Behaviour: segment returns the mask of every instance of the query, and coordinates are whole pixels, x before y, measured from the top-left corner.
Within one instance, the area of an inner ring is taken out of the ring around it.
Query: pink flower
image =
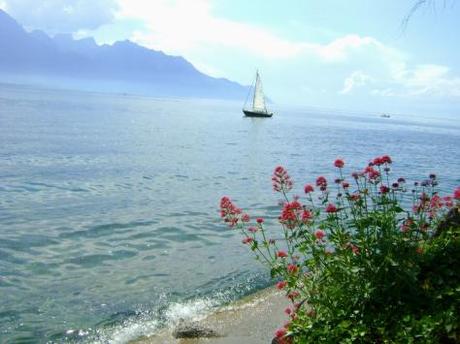
[[[285,314],[290,315],[292,314],[292,309],[289,307],[287,307],[284,311]]]
[[[306,184],[304,188],[304,190],[306,194],[310,193],[314,191],[314,187],[310,184]]]
[[[327,181],[325,177],[321,176],[316,179],[316,185],[319,187],[327,187]]]
[[[297,273],[298,269],[298,266],[293,264],[289,264],[287,267],[287,271],[292,274],[293,274]]]
[[[380,192],[383,194],[385,194],[389,192],[389,188],[387,186],[381,185],[380,188]]]
[[[315,232],[315,236],[318,240],[322,240],[326,234],[323,230],[319,229],[316,231]]]
[[[253,238],[249,237],[245,237],[242,241],[243,244],[249,244],[253,242]]]
[[[264,221],[264,219],[262,218],[257,218],[256,221],[258,224],[262,224]]]
[[[330,202],[326,208],[326,212],[329,213],[336,213],[338,210],[336,206],[333,204],[331,203]]]
[[[302,216],[302,221],[303,223],[307,223],[311,218],[312,220],[313,215],[310,210],[305,209],[304,211],[303,209]]]
[[[279,338],[283,338],[287,333],[287,330],[283,327],[284,328],[280,328],[275,331],[275,337],[281,339]]]
[[[460,187],[457,187],[454,191],[453,198],[457,200],[460,200]]]
[[[430,201],[430,207],[433,211],[434,210],[441,208],[443,205],[442,201],[440,196],[436,194],[436,195],[433,196]]]
[[[342,183],[342,187],[345,189],[347,189],[350,185],[348,182],[344,181]]]
[[[382,162],[382,163],[391,164],[392,162],[392,160],[390,156],[386,155],[385,155],[380,158]]]
[[[276,288],[280,290],[284,289],[286,287],[287,283],[286,281],[280,281],[276,283]]]
[[[288,255],[285,251],[279,250],[281,251],[276,252],[276,256],[279,258],[283,258],[288,257]]]
[[[220,202],[221,207],[230,202],[231,202],[230,198],[226,196],[223,196],[221,199],[221,204]]]
[[[290,177],[285,169],[281,166],[277,166],[274,171],[272,178],[272,180],[273,190],[277,192],[287,192],[291,190],[293,186],[293,183]]]
[[[376,171],[377,170],[372,170],[368,175],[370,180],[375,180],[379,178],[380,176],[380,172]]]
[[[358,247],[356,245],[352,244],[351,243],[350,247],[352,251],[355,255],[358,255],[360,251]]]
[[[301,295],[300,294],[298,291],[293,291],[291,292],[286,296],[290,299],[293,300]]]
[[[372,165],[380,166],[384,164],[391,164],[392,162],[391,156],[385,155],[381,157],[377,157],[372,161]]]
[[[246,214],[243,214],[241,218],[242,222],[248,222],[250,221],[250,217],[249,215],[245,213]]]
[[[344,166],[344,161],[341,159],[336,159],[334,163],[334,166],[338,168],[343,168]]]
[[[283,207],[282,212],[279,218],[280,222],[284,224],[289,228],[292,229],[296,227],[297,221],[300,217],[301,216],[301,212],[303,208],[300,202],[299,202],[295,200],[294,201],[285,203]]]
[[[248,231],[252,233],[256,233],[258,230],[258,228],[253,226],[252,226],[248,228]]]
[[[234,226],[238,223],[239,219],[239,215],[243,212],[239,208],[235,206],[235,204],[231,201],[229,197],[225,196],[221,198],[220,205],[220,214],[221,216],[224,220],[224,222],[228,223],[230,227]]]
[[[379,166],[383,164],[383,162],[380,157],[376,157],[372,162],[373,165]]]

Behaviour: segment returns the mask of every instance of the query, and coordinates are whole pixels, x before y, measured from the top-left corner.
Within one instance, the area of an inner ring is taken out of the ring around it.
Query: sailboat
[[[243,108],[243,113],[248,117],[272,117],[273,113],[268,111],[266,107],[265,101],[265,97],[263,91],[261,79],[259,74],[257,70],[256,75],[255,83],[253,88],[254,90],[252,99],[252,103],[250,107],[247,107],[246,105],[248,99],[247,98]],[[248,96],[249,99],[249,93]]]

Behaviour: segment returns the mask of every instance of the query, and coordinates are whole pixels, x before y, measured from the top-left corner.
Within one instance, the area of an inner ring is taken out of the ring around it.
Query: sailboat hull
[[[259,112],[252,111],[244,109],[243,108],[243,113],[244,113],[246,117],[272,117],[273,115],[273,113]]]

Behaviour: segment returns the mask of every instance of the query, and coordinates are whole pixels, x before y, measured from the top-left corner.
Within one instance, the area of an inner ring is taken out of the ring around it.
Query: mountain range
[[[0,9],[0,82],[16,82],[37,84],[44,84],[48,86],[77,88],[97,91],[128,92],[161,96],[217,98],[228,99],[243,99],[247,93],[247,87],[223,78],[214,78],[199,71],[183,57],[171,56],[159,51],[148,49],[128,40],[117,42],[111,45],[98,45],[93,38],[75,40],[71,34],[59,34],[52,37],[39,30],[28,32],[4,11]]]

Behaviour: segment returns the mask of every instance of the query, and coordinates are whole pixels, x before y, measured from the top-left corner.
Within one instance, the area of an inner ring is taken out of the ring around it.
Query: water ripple
[[[385,121],[370,114],[310,110],[280,109],[280,115],[269,121],[241,120],[240,104],[212,101],[180,100],[164,100],[142,97],[44,90],[0,85],[0,291],[0,343],[86,342],[93,343],[124,343],[140,334],[147,334],[180,316],[196,314],[266,285],[268,277],[241,242],[239,235],[220,222],[217,206],[222,195],[229,195],[254,218],[264,216],[269,231],[277,232],[278,196],[271,192],[270,173],[277,164],[285,165],[295,181],[295,192],[302,194],[302,186],[322,174],[331,179],[331,162],[339,155],[345,158],[349,170],[360,169],[373,155],[390,154],[395,162],[395,173],[413,179],[437,170],[444,191],[450,191],[460,182],[458,141],[460,129],[456,118],[436,116],[426,117],[399,116]]]

